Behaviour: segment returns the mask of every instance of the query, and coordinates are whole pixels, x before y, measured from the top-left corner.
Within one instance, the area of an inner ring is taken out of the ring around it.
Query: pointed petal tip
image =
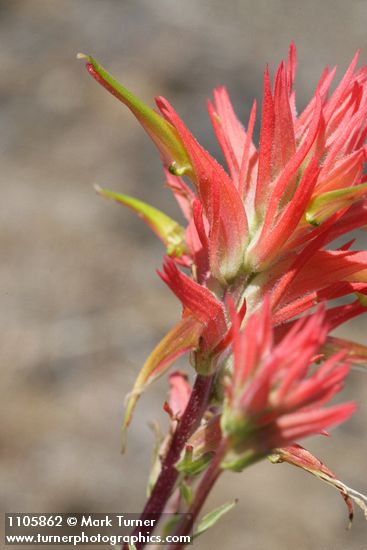
[[[88,55],[80,52],[76,54],[76,59],[81,60],[88,60],[86,61],[90,62],[92,58]]]
[[[222,92],[227,93],[227,89],[225,85],[223,84],[219,84],[215,86],[214,91],[215,92],[224,93]]]
[[[358,60],[361,53],[361,48],[358,48],[356,51],[356,52],[353,58],[352,63],[355,62],[356,64]]]
[[[177,162],[179,166],[185,166],[188,172],[190,164],[185,148],[175,128],[163,117],[157,112],[147,105],[126,88],[99,64],[93,57],[82,54],[78,54],[78,58],[86,60],[86,67],[91,76],[110,93],[129,108],[151,138],[157,147],[161,154],[165,165],[169,166],[173,162]],[[160,97],[158,106],[167,104]]]
[[[350,401],[352,402],[347,402],[329,408],[329,410],[335,409],[334,410],[336,414],[336,425],[338,425],[345,422],[349,420],[357,410],[358,408],[356,402]]]
[[[126,195],[119,194],[115,192],[109,190],[103,187],[98,184],[93,184],[93,188],[97,195],[101,196],[101,197],[109,199],[114,200],[117,202],[122,202],[124,198],[128,199],[129,197]]]
[[[103,189],[99,184],[94,184],[93,187],[94,191],[99,195],[103,196],[103,195],[105,191],[104,187]]]
[[[105,188],[104,188],[98,184],[94,184],[93,187],[94,191],[101,197],[115,200],[118,202],[117,194],[118,196],[118,194]],[[121,199],[125,195],[120,195]]]

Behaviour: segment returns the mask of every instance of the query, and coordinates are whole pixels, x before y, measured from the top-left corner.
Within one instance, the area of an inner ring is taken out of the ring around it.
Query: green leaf
[[[237,500],[235,500],[224,504],[216,508],[203,517],[199,523],[195,531],[193,536],[195,538],[202,534],[215,525],[222,516],[226,514],[231,510],[232,510],[237,503]]]
[[[180,485],[180,492],[182,497],[185,501],[188,507],[190,506],[193,500],[193,494],[192,487],[183,481]]]
[[[166,246],[168,255],[172,256],[181,257],[186,250],[185,239],[185,229],[174,220],[156,208],[136,198],[104,189],[99,186],[95,186],[96,192],[103,197],[114,200],[119,203],[133,210],[154,232]]]
[[[221,464],[221,468],[224,470],[230,470],[236,472],[242,472],[242,471],[260,460],[266,456],[258,453],[251,449],[245,450],[242,453],[239,448],[238,450],[230,450]]]
[[[181,518],[180,514],[175,514],[163,525],[162,530],[162,537],[165,538],[169,535],[173,533],[181,519]]]
[[[151,108],[145,104],[120,83],[110,74],[91,56],[79,53],[76,58],[86,60],[86,68],[93,78],[113,95],[128,107],[137,118],[158,148],[168,166],[173,165],[172,172],[182,174],[189,173],[192,169],[186,150],[178,133],[174,127],[164,118]]]
[[[211,460],[212,456],[212,453],[208,453],[204,455],[197,459],[193,459],[193,452],[191,448],[186,448],[184,456],[176,465],[176,468],[178,471],[190,476],[196,475],[202,472],[207,466]]]
[[[135,544],[128,544],[128,546],[129,550],[137,550]]]

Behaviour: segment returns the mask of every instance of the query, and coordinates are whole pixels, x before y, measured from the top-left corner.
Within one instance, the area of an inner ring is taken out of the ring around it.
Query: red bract
[[[225,89],[221,88],[214,92],[214,106],[209,102],[209,110],[215,131],[230,169],[231,181],[209,154],[201,148],[166,101],[159,99],[158,105],[165,118],[175,127],[181,138],[193,166],[193,176],[204,211],[209,221],[209,248],[218,247],[213,232],[213,206],[217,202],[226,203],[216,217],[218,224],[223,217],[227,225],[228,238],[225,245],[237,260],[238,271],[262,272],[284,254],[296,251],[316,234],[313,228],[336,213],[343,215],[349,207],[366,193],[366,182],[362,174],[365,160],[366,115],[367,111],[366,68],[353,73],[357,60],[356,56],[340,84],[329,100],[327,94],[334,72],[324,74],[310,103],[298,118],[296,114],[294,93],[292,89],[295,70],[295,48],[291,46],[288,64],[282,63],[276,73],[273,91],[267,69],[264,78],[263,110],[261,123],[260,146],[258,152],[251,140],[256,108],[252,110],[247,134],[236,117]],[[242,198],[245,209],[245,217],[238,202],[238,194]],[[244,241],[246,245],[244,257],[238,258]],[[212,273],[215,277],[218,271],[211,260]]]
[[[244,206],[240,196],[233,182],[223,169],[211,155],[200,146],[167,101],[160,98],[157,102],[159,108],[170,123],[176,128],[183,142],[190,159],[194,174],[193,178],[204,213],[208,222],[208,239],[206,243],[201,243],[208,247],[208,252],[212,274],[216,278],[222,283],[233,280],[241,268],[246,244],[248,239],[248,226]]]
[[[134,403],[147,384],[165,371],[179,355],[192,350],[218,356],[229,345],[232,335],[226,312],[227,297],[232,297],[237,310],[246,313],[242,326],[253,312],[261,308],[265,296],[270,295],[272,322],[283,335],[291,325],[290,321],[301,314],[308,314],[317,303],[355,294],[359,296],[353,303],[329,309],[324,316],[332,328],[363,312],[367,290],[367,252],[350,250],[351,242],[337,250],[329,243],[366,224],[367,179],[363,172],[366,158],[367,112],[367,67],[357,68],[358,52],[333,93],[329,92],[336,70],[325,70],[308,105],[301,113],[297,114],[294,84],[296,68],[295,46],[291,44],[287,61],[280,64],[272,81],[267,67],[265,71],[259,146],[255,145],[253,138],[257,107],[254,101],[246,130],[236,115],[225,87],[217,88],[208,104],[210,118],[228,167],[228,172],[200,145],[168,102],[160,96],[157,100],[158,112],[145,105],[121,85],[92,58],[87,57],[87,69],[92,76],[131,110],[158,147],[163,162],[167,186],[171,189],[184,215],[186,228],[155,208],[130,197],[99,190],[102,194],[130,207],[151,227],[165,245],[170,260],[164,267],[162,277],[183,304],[183,319],[157,347],[147,361],[130,397],[129,404]],[[191,270],[189,275],[182,273],[177,266]]]
[[[176,295],[182,303],[183,307],[183,317],[191,316],[202,324],[203,352],[211,349],[221,340],[226,330],[226,323],[223,306],[208,289],[200,285],[178,270],[173,261],[167,259],[163,269],[163,273],[159,273],[160,276]]]
[[[182,355],[188,353],[197,374],[193,387],[182,373],[170,375],[170,398],[163,406],[171,418],[168,436],[158,445],[149,487],[150,496],[141,517],[144,521],[151,512],[182,511],[183,498],[193,519],[197,517],[208,493],[223,469],[239,471],[272,453],[271,461],[295,464],[337,488],[345,500],[352,519],[352,499],[366,512],[367,498],[343,484],[329,469],[294,441],[320,433],[347,420],[357,408],[353,402],[327,406],[342,388],[349,371],[349,360],[366,365],[367,347],[329,336],[331,330],[365,311],[367,300],[367,251],[352,250],[354,239],[333,247],[332,241],[367,224],[367,177],[364,173],[367,129],[367,67],[356,70],[358,53],[333,93],[328,93],[336,70],[325,70],[307,107],[298,115],[294,88],[296,53],[292,43],[287,62],[280,63],[273,80],[265,69],[259,147],[253,142],[257,105],[254,101],[246,130],[237,118],[225,87],[217,88],[208,104],[210,119],[228,167],[228,172],[201,146],[165,98],[157,98],[158,112],[145,105],[110,75],[92,58],[87,57],[87,69],[92,76],[132,111],[157,146],[163,163],[166,184],[175,196],[186,223],[184,227],[158,209],[132,197],[98,188],[97,192],[130,208],[153,230],[167,250],[162,271],[158,273],[182,304],[182,318],[154,349],[143,366],[127,399],[123,429],[128,428],[138,397]],[[188,534],[193,524],[186,517],[175,527],[175,535]],[[353,294],[354,301],[326,308],[327,302]],[[203,472],[198,485],[192,482]]]
[[[189,400],[191,392],[191,387],[187,379],[187,376],[179,371],[175,371],[170,374],[169,379],[170,390],[169,394],[169,398],[167,404],[169,412],[172,418],[178,419],[181,416],[185,409]]]
[[[223,432],[233,440],[235,445],[248,444],[249,439],[257,452],[268,452],[275,447],[287,445],[300,438],[319,433],[348,419],[356,408],[354,403],[345,403],[327,408],[323,408],[341,389],[350,367],[343,359],[345,353],[341,352],[331,357],[319,366],[311,367],[327,337],[329,327],[325,321],[325,315],[322,309],[308,318],[297,321],[278,344],[274,345],[269,302],[267,300],[262,311],[251,316],[242,332],[235,313],[233,323],[233,350],[234,356],[233,373],[225,386],[226,400],[222,423]]]
[[[335,70],[325,70],[307,107],[297,116],[293,86],[296,64],[295,46],[291,44],[287,63],[282,62],[276,72],[273,86],[267,68],[265,72],[259,148],[253,143],[253,132],[256,114],[256,102],[253,106],[246,131],[236,116],[225,88],[214,90],[214,103],[209,102],[209,112],[215,132],[229,168],[229,175],[206,150],[201,147],[168,102],[161,97],[156,101],[162,116],[145,106],[104,71],[91,57],[86,65],[92,75],[132,110],[159,148],[166,168],[167,180],[187,219],[186,244],[169,241],[169,253],[179,263],[192,267],[197,281],[205,287],[214,278],[223,288],[234,285],[237,289],[240,280],[251,312],[261,303],[262,298],[269,290],[276,289],[276,308],[283,310],[278,319],[286,319],[285,310],[291,316],[301,312],[319,300],[320,291],[327,298],[341,282],[366,282],[367,255],[360,253],[357,262],[349,255],[323,253],[326,245],[334,239],[365,224],[365,198],[367,182],[363,173],[366,151],[364,144],[367,132],[367,67],[356,70],[357,54],[334,92],[328,97]],[[329,272],[328,280],[310,275],[322,259],[324,272]],[[288,308],[295,296],[309,298],[301,308]],[[192,190],[178,174],[186,174],[195,186]],[[353,291],[353,287],[338,287],[339,296]],[[174,222],[170,221],[170,225],[161,238],[166,244],[168,231]],[[281,279],[287,295],[278,287]]]

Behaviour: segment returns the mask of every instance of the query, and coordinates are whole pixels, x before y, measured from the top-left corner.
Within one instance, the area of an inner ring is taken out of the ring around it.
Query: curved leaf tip
[[[185,231],[183,227],[167,215],[158,209],[140,200],[130,196],[110,191],[99,186],[100,185],[94,185],[95,191],[102,197],[113,200],[128,207],[133,211],[147,224],[163,243],[166,247],[168,256],[180,257],[186,252]]]
[[[139,373],[132,390],[126,397],[126,407],[122,430],[123,441],[122,442],[122,451],[124,451],[126,446],[126,435],[127,429],[131,421],[132,415],[139,397],[151,383],[165,373],[172,363],[179,357],[185,353],[197,347],[200,336],[204,326],[192,317],[185,317],[175,326],[171,330],[159,343],[148,358],[143,367]]]
[[[93,78],[115,97],[128,107],[138,120],[151,138],[161,153],[164,162],[167,167],[172,165],[181,173],[190,173],[192,169],[191,163],[185,147],[177,131],[172,124],[150,107],[143,102],[120,83],[97,62],[93,57],[83,53],[78,53],[77,58],[86,61],[86,68]]]

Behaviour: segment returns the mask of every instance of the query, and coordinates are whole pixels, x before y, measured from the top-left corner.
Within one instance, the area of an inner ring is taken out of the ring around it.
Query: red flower
[[[358,53],[333,93],[328,94],[336,70],[325,70],[307,107],[298,115],[293,87],[296,65],[295,47],[291,43],[287,62],[282,62],[277,70],[272,84],[267,68],[265,72],[259,148],[252,141],[257,108],[254,101],[246,131],[236,116],[225,88],[217,88],[208,109],[214,129],[228,166],[228,172],[199,144],[168,102],[162,98],[157,99],[158,112],[145,105],[112,77],[93,58],[87,57],[87,69],[93,77],[131,110],[158,147],[164,165],[166,181],[182,210],[188,226],[183,227],[158,210],[132,198],[103,190],[99,192],[132,208],[153,230],[163,242],[171,259],[165,266],[161,276],[183,304],[183,318],[158,345],[146,362],[130,395],[125,425],[129,422],[134,404],[148,383],[163,373],[176,358],[186,351],[195,350],[213,355],[221,353],[231,341],[232,333],[226,310],[228,295],[233,299],[237,310],[248,317],[262,306],[265,296],[270,295],[272,322],[277,328],[277,335],[286,333],[295,317],[308,312],[314,305],[350,294],[358,297],[353,303],[329,309],[324,315],[331,328],[364,311],[367,291],[367,252],[351,250],[352,241],[335,251],[329,243],[366,224],[367,178],[363,173],[366,158],[367,112],[367,66],[356,70]],[[320,410],[317,417],[320,424],[331,422],[330,414]],[[178,270],[177,265],[191,269],[190,277]],[[291,432],[291,418],[281,416]],[[305,348],[310,349],[310,341],[304,341]],[[329,339],[323,349],[331,349]],[[191,182],[187,182],[180,176],[186,176]]]
[[[225,88],[214,90],[214,103],[209,102],[209,114],[229,168],[229,175],[195,139],[166,100],[158,97],[157,104],[162,117],[133,96],[91,58],[87,58],[88,71],[104,86],[128,106],[143,125],[159,149],[166,169],[167,180],[187,219],[186,244],[182,240],[183,229],[166,217],[166,230],[162,229],[162,215],[156,223],[134,204],[136,211],[150,224],[166,245],[169,254],[180,263],[194,268],[197,282],[215,289],[214,278],[223,288],[241,283],[250,311],[256,308],[269,290],[276,289],[276,307],[282,310],[281,319],[286,318],[285,310],[292,316],[318,301],[319,292],[324,292],[323,299],[336,292],[340,295],[354,292],[356,287],[339,284],[343,282],[362,283],[359,292],[366,289],[367,253],[359,253],[357,262],[354,253],[334,254],[324,248],[333,239],[365,224],[367,180],[363,173],[366,151],[364,144],[367,132],[367,67],[356,70],[357,54],[334,92],[328,97],[329,89],[336,70],[325,70],[308,105],[301,114],[297,115],[293,86],[296,64],[295,46],[291,44],[287,63],[282,62],[276,72],[272,88],[267,68],[265,72],[259,149],[255,147],[252,139],[256,113],[256,101],[251,111],[247,132],[237,118]],[[302,307],[293,309],[288,307],[296,295],[298,299],[306,297]],[[315,278],[311,275],[320,263],[328,277]],[[192,191],[179,175],[186,174],[195,186]],[[120,201],[131,206],[125,195]]]
[[[274,344],[269,302],[267,300],[262,311],[252,315],[241,332],[236,314],[233,320],[233,347],[234,359],[232,376],[228,379],[225,387],[226,401],[222,421],[222,429],[233,441],[235,446],[248,445],[249,440],[258,453],[267,453],[276,447],[287,445],[300,438],[319,433],[348,419],[356,408],[354,403],[345,403],[327,408],[323,407],[341,390],[350,366],[343,360],[344,352],[336,354],[319,366],[311,367],[327,337],[329,327],[325,320],[325,315],[322,308],[312,316],[297,321],[278,344]]]
[[[366,511],[367,498],[343,484],[327,467],[294,441],[319,433],[348,419],[356,409],[354,402],[325,407],[342,388],[349,371],[347,358],[366,363],[367,347],[328,336],[330,331],[347,320],[363,312],[367,304],[367,252],[351,250],[353,240],[336,249],[329,243],[366,224],[367,198],[367,178],[365,174],[367,123],[367,67],[356,70],[358,52],[333,93],[328,94],[336,70],[325,70],[307,107],[298,115],[293,87],[296,65],[295,47],[291,43],[287,62],[280,63],[272,84],[267,67],[265,71],[259,148],[253,142],[257,105],[253,104],[246,130],[237,118],[225,87],[216,88],[208,107],[215,134],[222,149],[228,168],[228,172],[199,144],[169,103],[161,96],[156,102],[160,113],[145,105],[112,77],[93,58],[87,57],[87,69],[93,77],[132,111],[157,146],[163,163],[167,185],[174,194],[186,221],[185,228],[157,209],[137,199],[98,188],[98,192],[129,207],[147,223],[166,247],[167,258],[159,274],[183,305],[182,319],[155,348],[143,367],[128,398],[124,427],[128,426],[136,401],[149,383],[163,374],[181,354],[192,351],[196,370],[202,375],[215,372],[215,399],[207,409],[199,427],[186,443],[186,452],[175,467],[189,476],[202,470],[220,445],[224,456],[219,468],[240,470],[273,451],[272,461],[290,463],[302,468],[337,488],[345,500],[352,519],[352,499]],[[190,386],[183,374],[176,373],[170,377],[170,400],[164,405],[171,418],[170,434],[161,448],[162,454],[174,430],[179,429],[182,414],[189,400]],[[355,302],[309,313],[316,304],[349,295],[356,295]],[[160,457],[153,468],[153,484]],[[187,275],[181,268],[192,271]]]

